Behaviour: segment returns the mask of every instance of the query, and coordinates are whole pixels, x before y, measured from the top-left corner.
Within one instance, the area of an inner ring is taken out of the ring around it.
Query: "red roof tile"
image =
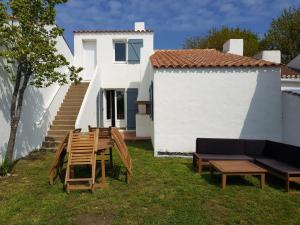
[[[281,65],[281,78],[293,78],[297,79],[298,78],[299,80],[300,76],[300,71],[298,71],[288,67],[289,66],[283,65]]]
[[[132,30],[76,30],[78,31],[73,31],[73,33],[151,33],[154,31],[150,30],[143,30],[139,31],[138,29],[138,31]]]
[[[154,68],[190,68],[213,67],[252,67],[275,66],[279,66],[279,64],[262,60],[258,60],[254,59],[254,58],[227,53],[223,53],[214,49],[188,49],[186,50],[159,50],[154,53],[151,57],[151,62]]]

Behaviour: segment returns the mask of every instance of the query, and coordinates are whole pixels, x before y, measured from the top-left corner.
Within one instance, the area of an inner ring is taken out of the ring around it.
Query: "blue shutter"
[[[153,90],[154,92],[153,85],[153,81],[152,81],[149,89],[150,105],[150,117],[153,121],[154,119],[154,94]]]
[[[127,90],[127,129],[131,130],[135,130],[136,128],[136,118],[135,118],[138,111],[138,107],[136,102],[137,100],[138,93],[138,89],[136,88],[130,88],[128,89]]]
[[[131,63],[140,63],[140,56],[141,52],[140,50],[143,46],[143,39],[129,39],[128,42],[128,62]]]

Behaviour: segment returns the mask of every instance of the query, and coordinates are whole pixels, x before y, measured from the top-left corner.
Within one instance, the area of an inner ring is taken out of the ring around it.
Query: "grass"
[[[134,173],[132,182],[128,185],[124,182],[125,177],[122,173],[119,177],[109,179],[110,185],[108,189],[98,190],[93,194],[87,191],[74,191],[69,194],[63,191],[63,184],[59,181],[53,186],[48,186],[47,174],[54,152],[36,152],[18,162],[14,170],[15,176],[0,178],[0,224],[56,224],[123,224],[178,224],[182,225],[197,224],[226,224],[230,225],[237,224],[286,224],[291,225],[300,223],[300,195],[289,195],[285,192],[281,181],[271,180],[263,191],[258,188],[259,180],[253,177],[228,179],[228,187],[224,190],[220,190],[220,177],[217,175],[211,178],[208,173],[201,176],[192,170],[192,160],[180,158],[154,158],[152,148],[149,142],[140,141],[127,143],[133,159]],[[118,157],[114,155],[114,162],[117,167],[122,165]]]

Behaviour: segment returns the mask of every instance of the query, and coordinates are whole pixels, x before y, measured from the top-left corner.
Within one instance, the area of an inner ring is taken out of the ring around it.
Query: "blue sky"
[[[57,24],[65,28],[65,37],[73,49],[73,30],[92,29],[133,29],[133,23],[136,21],[144,21],[147,29],[151,29],[155,31],[155,40],[154,45],[156,49],[169,49],[182,48],[183,41],[188,37],[200,35],[205,35],[211,27],[219,27],[225,25],[232,27],[238,26],[244,28],[250,29],[262,36],[269,26],[271,22],[272,18],[279,16],[284,8],[293,7],[300,7],[300,0],[71,0],[67,3],[58,7]]]

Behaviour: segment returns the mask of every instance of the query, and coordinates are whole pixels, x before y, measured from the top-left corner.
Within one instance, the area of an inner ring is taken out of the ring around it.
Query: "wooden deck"
[[[128,141],[143,140],[149,140],[152,138],[150,137],[136,137],[136,131],[132,131],[119,129],[119,131],[124,140]]]

